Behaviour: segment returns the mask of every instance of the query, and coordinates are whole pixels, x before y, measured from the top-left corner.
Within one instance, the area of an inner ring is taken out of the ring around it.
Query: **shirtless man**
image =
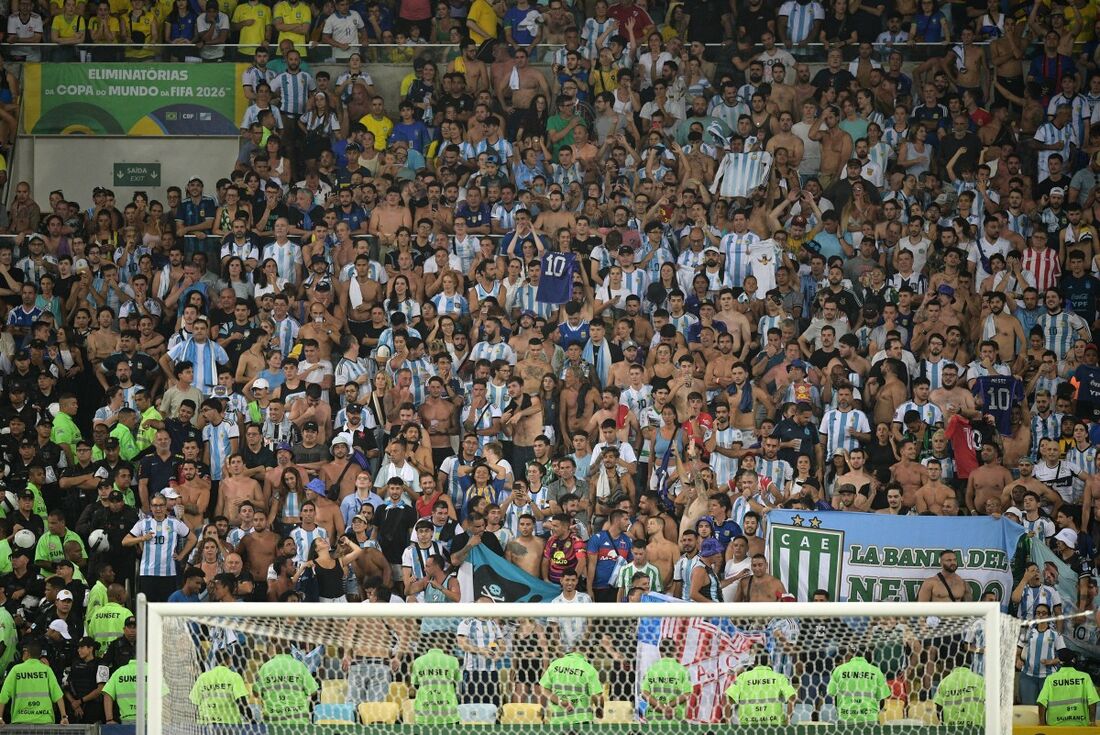
[[[1002,506],[1006,508],[1013,506],[1021,509],[1025,493],[1033,492],[1040,497],[1043,510],[1051,516],[1065,503],[1059,494],[1049,486],[1033,476],[1034,466],[1031,457],[1021,457],[1016,464],[1019,478],[1008,484],[1003,491],[1001,497]],[[1092,477],[1100,477],[1099,474]]]
[[[452,402],[443,397],[445,387],[442,379],[433,375],[428,381],[428,396],[420,408],[419,414],[421,423],[428,431],[435,466],[440,467],[444,459],[453,454],[451,439],[459,434],[458,419],[458,411]]]
[[[941,572],[924,580],[918,592],[917,602],[959,602],[972,600],[969,586],[956,572],[958,564],[955,552],[950,550],[945,550],[940,553]]]
[[[839,111],[833,106],[829,106],[822,112],[822,122],[826,125],[824,129],[813,127],[807,133],[810,140],[821,143],[821,158],[819,182],[824,190],[846,173],[846,164],[851,157],[853,146],[852,138],[838,126],[839,120]]]
[[[883,381],[874,394],[874,424],[885,423],[890,426],[895,418],[898,407],[907,401],[908,391],[905,385],[898,377],[896,368],[893,363],[887,361],[882,364],[881,374]]]
[[[253,516],[253,531],[242,538],[235,551],[241,556],[256,583],[256,595],[266,600],[267,574],[269,566],[276,560],[279,535],[272,531],[267,524],[267,514],[263,509],[257,509]]]
[[[676,526],[675,520],[659,508],[657,493],[650,491],[643,491],[638,499],[638,512],[630,531],[633,538],[643,540],[650,540],[650,528],[649,519],[654,518],[660,518],[662,525],[662,532],[666,541],[673,544],[677,543],[673,536]]]
[[[786,112],[792,115],[796,107],[797,93],[795,87],[784,82],[787,79],[792,78],[794,74],[793,69],[789,74],[787,69],[782,63],[772,64],[771,71],[772,76],[771,87],[771,93],[768,99],[769,110],[774,104],[774,110],[780,114],[779,125],[782,130],[782,113]],[[801,159],[802,145],[800,140],[797,159],[793,158],[793,150],[788,148],[792,153],[792,164],[797,166]],[[770,151],[770,146],[766,149]]]
[[[786,591],[780,580],[768,573],[768,563],[763,553],[752,555],[751,568],[751,575],[738,583],[735,595],[735,601],[742,602],[776,602]]]
[[[472,96],[476,96],[479,92],[490,89],[490,76],[488,67],[485,63],[477,59],[478,44],[466,37],[460,45],[461,55],[450,62],[448,66],[448,73],[458,72],[464,75],[466,83],[466,88]]]
[[[785,110],[778,117],[778,132],[769,139],[765,147],[766,151],[774,155],[775,149],[781,147],[788,151],[788,159],[791,166],[797,168],[804,154],[804,144],[800,138],[792,133],[791,129],[794,123],[792,114]],[[775,96],[775,88],[771,94]]]
[[[943,515],[943,505],[946,499],[956,497],[955,490],[941,481],[942,466],[938,459],[932,458],[925,463],[930,481],[918,489],[916,496],[916,511],[920,514],[931,513],[935,515]]]
[[[989,313],[985,321],[987,334],[990,320],[992,321],[993,331],[992,339],[997,343],[999,355],[1004,363],[1011,365],[1017,361],[1017,357],[1026,347],[1027,343],[1020,320],[1009,311],[1005,310],[1006,298],[1002,292],[994,291],[988,295]],[[1023,366],[1017,365],[1018,370]]]
[[[990,62],[995,72],[994,87],[1002,87],[1010,93],[1021,98],[1025,96],[1023,59],[1025,45],[1022,40],[1027,24],[1005,14],[1004,19],[1004,34],[990,42]],[[1004,95],[998,91],[996,98],[1004,99]]]
[[[903,504],[903,495],[900,489],[892,486],[886,491],[887,507],[877,510],[875,514],[905,515],[909,515],[909,510]],[[918,508],[920,504],[922,487],[918,492]]]
[[[317,525],[325,528],[329,539],[336,539],[344,533],[345,527],[343,517],[338,504],[330,500],[322,494],[316,492],[318,482],[322,483],[320,488],[323,494],[323,480],[316,478],[306,485],[315,492],[310,498],[315,505]]]
[[[280,485],[282,481],[282,475],[285,469],[295,466],[293,460],[293,453],[289,445],[281,446],[276,449],[276,466],[265,471],[263,479],[263,494],[269,499],[273,497],[274,489]],[[279,503],[272,503],[273,507]]]
[[[105,313],[102,309],[98,318],[99,328],[88,334],[86,338],[86,345],[88,352],[88,358],[93,365],[99,364],[118,350],[119,334],[111,328],[112,320],[109,309]]]
[[[329,462],[322,464],[319,473],[327,488],[339,482],[340,487],[338,501],[356,492],[356,479],[358,475],[358,464],[352,463],[349,457],[350,448],[348,434],[339,434],[332,439],[331,448],[333,459]],[[348,464],[353,464],[349,469]]]
[[[384,287],[369,275],[370,258],[365,255],[357,255],[354,264],[355,272],[353,278],[339,285],[339,295],[350,322],[354,322],[364,324],[370,321],[370,313],[373,305],[380,302],[384,293]],[[356,284],[356,290],[352,290],[352,283]]]
[[[741,524],[748,546],[747,552],[751,556],[755,556],[764,553],[765,547],[765,541],[763,537],[758,536],[759,524],[759,516],[755,511],[751,511],[744,516]]]
[[[974,32],[972,28],[964,27],[960,35],[961,45],[953,48],[943,61],[944,69],[950,78],[954,80],[960,94],[965,90],[969,89],[980,98],[981,91],[984,87],[984,73],[986,66],[984,59],[984,49],[974,44]]]
[[[972,420],[977,418],[981,415],[976,406],[973,394],[964,387],[958,384],[959,372],[957,364],[951,363],[944,366],[941,371],[941,387],[933,391],[930,395],[930,400],[946,414],[947,404],[952,404],[958,407],[958,412],[965,417]]]
[[[679,545],[667,538],[666,529],[671,527],[675,533],[676,525],[672,522],[667,522],[664,516],[652,516],[645,521],[647,559],[658,568],[664,589],[670,589],[672,582],[674,566],[680,555]]]
[[[245,475],[245,466],[244,459],[238,452],[229,456],[227,463],[227,475],[219,484],[218,500],[214,515],[224,515],[229,521],[231,525],[236,526],[239,521],[239,507],[245,500],[250,501],[258,510],[266,510],[267,508],[261,486],[257,481]]]
[[[536,576],[540,575],[542,557],[546,541],[534,535],[536,524],[533,516],[525,514],[520,517],[518,524],[519,535],[509,542],[505,550],[505,556],[506,560],[516,565],[529,574]]]
[[[546,99],[552,99],[551,93],[544,74],[528,65],[528,52],[524,49],[517,49],[514,55],[514,69],[516,74],[503,74],[496,84],[496,94],[501,106],[509,116],[519,110],[526,110],[538,94],[542,94]],[[513,89],[512,84],[513,75],[518,78],[518,88]]]
[[[562,228],[566,228],[572,231],[576,226],[575,218],[572,212],[563,209],[564,201],[561,192],[554,190],[548,194],[548,207],[540,212],[534,223],[535,236],[538,237],[537,233],[553,233]],[[523,235],[521,228],[522,218],[517,221],[517,235]]]
[[[914,507],[916,503],[916,496],[918,489],[929,483],[929,474],[926,467],[915,461],[917,456],[917,446],[912,440],[905,440],[899,445],[900,461],[890,467],[893,479],[902,485],[903,491],[903,504],[907,507]]]
[[[627,442],[633,429],[636,435],[640,430],[636,415],[630,411],[624,411],[625,419],[619,427],[620,399],[620,391],[616,388],[610,386],[601,392],[601,402],[599,410],[595,411],[585,427],[591,437],[597,437],[601,426],[605,420],[611,420],[616,422],[615,437],[619,442]]]
[[[209,505],[211,484],[209,480],[199,477],[196,465],[193,461],[187,460],[181,463],[180,469],[181,481],[174,487],[180,496],[179,502],[184,508],[183,520],[192,531],[198,531],[203,524],[203,519]]]
[[[370,220],[369,233],[378,237],[381,245],[386,246],[391,245],[398,229],[403,226],[412,229],[412,215],[407,206],[400,205],[401,190],[393,186],[386,191],[384,199],[372,212]]]
[[[1006,487],[1013,483],[1013,478],[1011,472],[1001,464],[1001,450],[996,444],[984,444],[981,449],[980,454],[982,465],[972,471],[967,481],[966,498],[966,505],[972,514],[984,513],[987,499],[992,498],[1000,498]]]

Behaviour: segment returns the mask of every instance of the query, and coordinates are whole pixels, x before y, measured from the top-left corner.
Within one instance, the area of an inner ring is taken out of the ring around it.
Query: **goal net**
[[[844,733],[1008,733],[1011,724],[1014,653],[1018,626],[993,603],[937,604],[897,603],[789,603],[713,604],[644,601],[615,604],[521,604],[482,602],[470,604],[150,604],[141,606],[148,682],[139,694],[138,733],[243,732],[251,725],[288,727],[287,732],[411,732],[494,731],[625,733],[667,732],[670,724],[707,734],[727,725],[752,726],[751,733],[797,733],[813,724]]]

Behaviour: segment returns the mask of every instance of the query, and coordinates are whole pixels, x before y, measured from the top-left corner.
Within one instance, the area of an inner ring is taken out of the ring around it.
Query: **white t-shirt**
[[[9,40],[30,39],[34,34],[43,34],[43,27],[41,17],[33,12],[25,23],[20,20],[18,13],[9,16],[7,24],[7,32]],[[8,52],[12,57],[23,57],[26,61],[37,62],[41,60],[40,51],[35,47],[11,46]]]

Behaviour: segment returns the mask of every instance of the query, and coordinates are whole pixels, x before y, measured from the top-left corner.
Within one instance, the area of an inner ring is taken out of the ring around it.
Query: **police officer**
[[[137,522],[138,516],[136,509],[125,505],[123,493],[113,489],[108,496],[107,507],[97,509],[92,519],[92,527],[103,529],[107,534],[110,550],[100,553],[93,552],[93,562],[107,561],[112,564],[119,582],[134,581],[135,554],[134,547],[123,547],[122,541]]]
[[[123,635],[112,640],[103,656],[104,661],[113,673],[132,659],[136,659],[136,643],[137,625],[136,618],[132,616],[125,620],[124,624]]]
[[[90,724],[103,722],[103,704],[102,691],[110,676],[109,668],[96,656],[97,648],[95,639],[86,635],[78,641],[76,647],[77,657],[67,671],[63,679],[63,688],[69,709],[72,713],[74,722]]]
[[[10,702],[11,724],[69,724],[63,692],[52,669],[40,660],[43,654],[41,644],[33,640],[28,640],[23,647],[23,661],[12,668],[0,689],[0,725],[5,724],[2,708]],[[56,717],[54,707],[56,703],[61,718]]]

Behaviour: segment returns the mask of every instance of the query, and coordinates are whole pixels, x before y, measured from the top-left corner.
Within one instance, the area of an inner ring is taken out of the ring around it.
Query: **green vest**
[[[1100,699],[1090,677],[1072,667],[1064,666],[1046,678],[1036,703],[1046,707],[1046,725],[1051,726],[1072,726],[1087,727],[1091,722],[1091,712]]]
[[[0,671],[6,671],[8,667],[14,659],[18,640],[18,633],[16,625],[13,618],[6,608],[0,605],[0,642],[4,647],[4,651],[0,656]]]
[[[198,724],[217,724],[238,725],[243,723],[237,700],[247,697],[248,691],[243,679],[238,673],[219,665],[199,676],[190,692],[189,699],[198,708]]]
[[[96,610],[107,604],[107,589],[102,581],[97,580],[91,587],[86,598],[86,619],[90,619]]]
[[[648,695],[662,706],[667,706],[684,694],[690,693],[693,689],[690,676],[685,666],[673,658],[662,658],[649,667],[645,674],[641,688],[643,695]],[[646,717],[649,721],[674,719],[680,721],[685,720],[685,705],[681,704],[676,707],[675,713],[671,719],[653,705],[649,705],[646,710]]]
[[[9,723],[14,724],[52,724],[56,723],[54,703],[62,698],[63,694],[53,670],[38,659],[28,659],[12,668],[4,682],[0,695],[0,704],[11,702]]]
[[[942,709],[942,720],[944,725],[975,726],[984,726],[985,714],[985,679],[964,666],[955,669],[939,683],[933,702]]]
[[[461,669],[457,659],[437,648],[433,648],[414,660],[411,673],[411,683],[416,689],[414,708],[416,725],[424,725],[457,724],[459,722],[457,688],[461,681]]]
[[[603,690],[596,670],[580,653],[574,652],[552,661],[539,680],[540,687],[548,690],[561,700],[570,702],[573,707],[571,712],[559,705],[552,702],[548,702],[548,722],[552,724],[589,723],[593,721],[594,715],[591,703],[592,696],[600,694]]]
[[[35,562],[46,561],[55,563],[65,558],[64,545],[71,541],[77,542],[87,557],[87,552],[81,537],[69,528],[63,538],[46,531],[37,542],[35,553]]]
[[[737,706],[738,720],[741,725],[787,725],[787,703],[796,693],[786,676],[776,672],[766,665],[758,665],[752,669],[739,674],[732,685],[726,691],[726,695],[732,703]]]
[[[44,523],[47,520],[48,512],[40,490],[37,486],[32,483],[28,482],[26,487],[34,496],[32,511],[43,519]]]
[[[11,547],[9,541],[6,539],[0,539],[0,576],[11,573],[13,569],[10,559],[11,559]]]
[[[136,684],[137,672],[136,662],[131,659],[128,663],[116,670],[112,675],[104,687],[103,693],[110,696],[115,704],[115,717],[122,723],[131,723],[136,721],[137,701],[137,688]]]
[[[834,669],[830,677],[827,693],[834,697],[839,720],[843,723],[877,723],[881,701],[890,696],[890,690],[882,671],[862,657],[858,656]]]
[[[264,721],[270,724],[280,724],[284,723],[305,724],[310,723],[310,701],[313,694],[319,689],[319,685],[307,667],[302,662],[287,654],[278,654],[260,667],[255,680],[255,688],[262,701]]]
[[[125,621],[134,614],[123,606],[113,602],[101,606],[86,620],[86,633],[96,640],[98,655],[103,655],[111,642],[117,638],[123,635]]]
[[[141,428],[148,420],[159,421],[163,421],[163,416],[156,407],[153,404],[140,415],[139,428],[137,438],[137,445],[139,450],[143,450],[152,445],[156,435],[157,429],[150,427]]]

